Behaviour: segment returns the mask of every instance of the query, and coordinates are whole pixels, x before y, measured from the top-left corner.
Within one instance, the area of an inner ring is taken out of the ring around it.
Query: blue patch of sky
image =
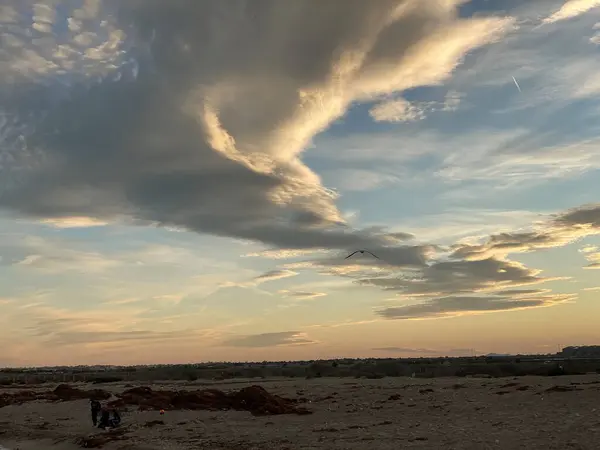
[[[460,184],[461,189],[468,190],[472,192],[481,192],[481,196],[473,197],[466,197],[458,201],[452,201],[451,205],[455,206],[459,202],[463,207],[472,208],[485,208],[493,204],[493,208],[509,210],[521,210],[545,212],[550,211],[560,211],[584,204],[597,202],[600,185],[600,170],[593,170],[581,175],[560,179],[552,179],[533,186],[503,190],[486,191],[485,187],[490,187],[489,183],[466,181]]]
[[[539,268],[544,270],[539,276],[546,277],[571,277],[583,283],[587,284],[595,278],[597,279],[598,273],[594,270],[587,270],[582,268],[588,264],[583,254],[577,251],[584,246],[580,241],[568,246],[546,249],[541,249],[534,252],[510,255],[509,258],[520,262],[531,268]],[[554,283],[563,287],[562,292],[577,292],[581,286],[575,283],[571,283],[566,280],[559,280]],[[546,287],[544,284],[539,287]]]
[[[393,225],[406,219],[412,219],[417,216],[439,213],[453,210],[443,199],[437,198],[442,188],[428,184],[424,184],[415,189],[415,187],[403,187],[393,186],[384,190],[364,192],[352,192],[344,194],[338,202],[338,206],[344,211],[358,210],[360,214],[356,220],[357,224],[384,224]]]
[[[497,14],[502,12],[506,13],[514,9],[522,6],[525,2],[524,0],[473,0],[460,5],[458,9],[459,16],[464,18],[471,17],[474,15],[492,13]]]

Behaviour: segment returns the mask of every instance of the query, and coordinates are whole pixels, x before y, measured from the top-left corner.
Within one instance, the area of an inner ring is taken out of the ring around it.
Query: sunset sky
[[[345,357],[392,357],[502,353],[550,353],[565,345],[600,344],[600,227],[600,0],[205,0],[44,0],[1,0],[0,9],[0,366],[175,363],[232,360],[282,360]],[[343,259],[357,249],[368,249],[381,259],[365,254]]]

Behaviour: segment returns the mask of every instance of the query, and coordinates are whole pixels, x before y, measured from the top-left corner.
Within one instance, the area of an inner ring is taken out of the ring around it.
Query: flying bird
[[[515,77],[513,75],[512,78],[516,86],[520,93],[521,92],[522,92],[520,87]]]
[[[351,257],[357,253],[359,253],[364,254],[365,252],[368,253],[374,257],[378,259],[381,259],[371,252],[367,250],[357,250],[346,257],[345,259],[347,259]]]

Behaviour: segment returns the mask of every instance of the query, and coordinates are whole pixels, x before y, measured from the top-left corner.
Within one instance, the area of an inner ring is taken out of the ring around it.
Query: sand
[[[600,449],[600,375],[506,378],[498,379],[460,378],[428,379],[388,378],[376,380],[336,379],[289,379],[216,382],[209,386],[224,390],[238,389],[251,384],[259,384],[272,393],[293,398],[304,397],[310,401],[304,405],[315,412],[310,415],[285,415],[257,417],[243,411],[168,411],[161,417],[157,411],[139,411],[134,406],[122,413],[125,440],[110,443],[101,448],[109,450],[272,449],[385,449],[411,448],[432,449]],[[11,405],[0,409],[0,444],[10,450],[68,450],[82,448],[75,443],[78,438],[99,432],[91,424],[88,400],[58,403],[34,402],[19,405]],[[152,389],[199,389],[199,383],[153,384]],[[101,386],[111,392],[121,392],[127,388],[120,383]],[[147,427],[146,423],[159,420],[165,423]],[[546,391],[559,386],[557,391]]]

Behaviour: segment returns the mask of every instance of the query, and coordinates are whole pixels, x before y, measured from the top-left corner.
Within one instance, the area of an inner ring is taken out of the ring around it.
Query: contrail
[[[520,93],[521,92],[522,92],[520,87],[517,81],[513,75],[512,78],[516,86]]]

